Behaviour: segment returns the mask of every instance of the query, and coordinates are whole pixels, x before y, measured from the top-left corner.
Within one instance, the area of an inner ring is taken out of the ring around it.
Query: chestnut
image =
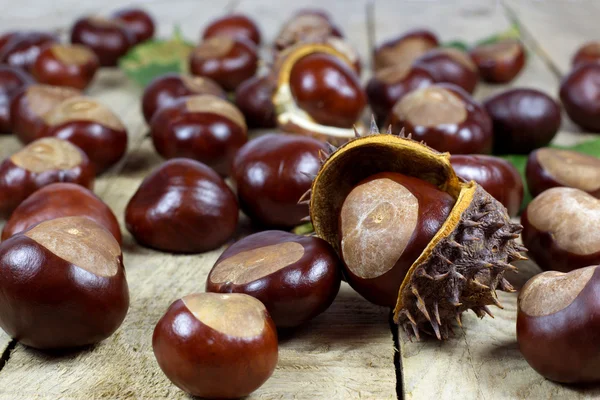
[[[582,64],[590,62],[600,62],[600,41],[594,41],[586,43],[580,47],[574,55],[572,59],[572,67],[574,68]]]
[[[232,13],[219,18],[210,23],[204,30],[202,36],[202,40],[217,36],[226,36],[236,38],[244,38],[251,41],[258,46],[261,42],[261,34],[259,29],[255,22],[247,16],[242,14],[234,14]]]
[[[45,221],[24,232],[14,236],[0,244],[0,327],[10,336],[25,345],[39,349],[73,348],[97,343],[109,337],[123,322],[129,306],[129,295],[119,242],[103,227],[86,217],[65,217]]]
[[[88,218],[101,225],[111,232],[120,245],[122,238],[119,224],[117,219],[109,207],[91,191],[82,186],[72,183],[52,183],[36,191],[26,199],[13,211],[2,232],[2,240],[5,240],[16,234],[24,231],[41,222],[55,218],[81,216]]]
[[[408,31],[396,38],[387,41],[377,47],[374,52],[374,67],[375,71],[400,64],[410,65],[419,57],[428,51],[439,46],[439,41],[434,33],[425,29],[416,29]]]
[[[133,44],[137,44],[153,38],[155,30],[155,24],[153,19],[148,12],[139,8],[125,8],[112,13],[112,19],[119,21],[133,34],[134,38]]]
[[[0,55],[4,49],[4,48],[9,41],[19,33],[18,31],[9,31],[0,35]]]
[[[351,128],[360,117],[366,104],[366,97],[356,73],[342,60],[330,54],[321,53],[317,52],[306,56],[297,61],[293,66],[290,73],[289,82],[291,93],[298,107],[305,111],[319,124],[347,128]]]
[[[58,41],[57,37],[50,33],[34,31],[26,31],[24,32],[18,32],[13,34],[2,48],[0,55],[0,62],[12,66],[24,69],[30,71],[38,56],[42,48]]]
[[[277,328],[289,328],[296,327],[310,320],[323,312],[331,305],[339,290],[341,279],[341,262],[332,247],[321,238],[302,236],[282,231],[266,231],[251,235],[237,242],[227,249],[219,258],[208,275],[206,286],[206,292],[233,293],[243,293],[253,296],[262,302],[271,316]]]
[[[82,17],[75,22],[71,29],[71,43],[84,45],[90,48],[97,56],[101,66],[108,67],[112,67],[117,65],[118,59],[127,53],[136,40],[135,35],[125,24],[116,20],[111,20],[99,17]]]
[[[562,79],[560,87],[560,98],[563,106],[567,114],[574,123],[585,129],[596,133],[600,132],[600,99],[597,94],[600,90],[600,63],[584,63],[575,68]]]
[[[126,128],[115,113],[102,104],[88,97],[80,96],[67,99],[47,113],[44,117],[45,127],[42,131],[42,136],[49,136],[67,140],[81,148],[88,156],[94,166],[97,173],[101,173],[119,161],[126,152],[128,139]]]
[[[230,172],[232,160],[236,152],[247,140],[247,128],[243,115],[235,106],[227,101],[212,95],[198,95],[181,98],[171,105],[163,107],[156,112],[150,123],[151,134],[154,146],[158,153],[166,159],[179,157],[190,158],[203,162],[223,176],[227,176]]]
[[[471,50],[470,55],[476,65],[483,80],[490,83],[507,83],[513,80],[523,68],[525,64],[525,48],[519,40],[511,39],[506,39],[498,42],[480,45]]]
[[[226,36],[216,36],[205,40],[191,52],[189,62],[190,70],[193,75],[204,76],[212,79],[227,91],[233,91],[243,82],[254,75],[258,66],[258,61],[257,48],[250,40],[243,38],[234,38]]]
[[[0,65],[0,134],[12,132],[10,116],[10,108],[11,100],[18,91],[27,86],[34,83],[34,79],[26,72],[19,68],[8,66]]]
[[[276,86],[274,79],[270,76],[255,76],[245,81],[236,89],[235,96],[235,103],[244,116],[249,128],[273,128],[277,125],[275,108],[272,99]]]
[[[543,270],[555,270],[564,272],[594,264],[600,263],[600,232],[597,228],[600,223],[600,199],[595,198],[591,195],[578,189],[563,187],[556,187],[544,191],[530,202],[521,217],[521,222],[523,226],[522,239],[524,244],[528,249],[531,257]]]
[[[10,117],[13,131],[19,140],[25,144],[29,143],[43,136],[43,130],[46,125],[44,118],[46,114],[65,100],[80,95],[81,91],[71,88],[37,84],[33,84],[24,87],[15,93],[11,102]]]
[[[517,339],[521,353],[532,368],[547,379],[564,383],[596,383],[600,381],[600,351],[597,344],[600,339],[600,305],[597,294],[600,289],[600,267],[593,265],[566,273],[550,271],[536,275],[528,281],[519,294],[517,318]]]
[[[257,389],[272,375],[278,361],[278,346],[277,333],[274,323],[262,303],[253,297],[242,294],[196,293],[184,297],[174,302],[155,326],[152,343],[155,356],[160,367],[167,377],[178,387],[191,395],[206,398],[231,399],[245,397]]]
[[[451,84],[438,84],[415,90],[402,97],[392,110],[389,119],[393,131],[398,132],[402,129],[411,134],[415,140],[423,140],[430,146],[439,151],[455,154],[487,154],[491,152],[493,135],[492,130],[492,123],[484,108],[480,105],[467,93],[459,87]]]
[[[93,188],[95,175],[93,167],[84,152],[74,145],[64,140],[53,138],[42,138],[31,143],[5,160],[0,165],[0,215],[8,215],[24,200],[31,194],[40,188],[56,182],[72,182],[88,188]]]
[[[82,90],[86,88],[90,83],[99,67],[99,62],[97,56],[87,47],[80,45],[68,45],[54,44],[43,49],[40,53],[32,67],[32,73],[38,82],[44,84],[60,86],[67,86]]]
[[[205,94],[210,94],[226,99],[226,94],[220,86],[211,79],[204,77],[197,77],[185,74],[173,73],[168,73],[154,79],[145,89],[142,98],[142,111],[146,122],[149,122],[157,110],[164,106],[171,105],[179,98],[192,95]]]
[[[415,60],[414,65],[422,67],[428,70],[436,82],[441,83],[450,83],[459,86],[467,92],[473,94],[479,80],[479,73],[475,64],[468,54],[461,50],[453,48],[437,48],[427,52]]]
[[[335,26],[326,12],[316,9],[304,9],[297,12],[283,25],[275,40],[274,46],[276,51],[280,51],[290,47],[300,42],[311,42],[320,41],[329,37],[342,37],[340,30]]]
[[[233,164],[232,177],[236,183],[241,209],[258,225],[275,227],[290,228],[300,224],[308,214],[308,205],[298,203],[304,193],[310,189],[312,181],[310,177],[317,173],[321,163],[319,159],[319,151],[324,149],[324,142],[306,136],[283,134],[266,134],[250,141],[240,149],[235,158]]]
[[[234,194],[222,179],[209,167],[197,161],[184,159],[174,159],[164,163],[146,177],[128,204],[125,213],[125,220],[127,229],[141,245],[164,251],[175,253],[199,253],[217,248],[229,240],[235,232],[238,219],[238,205]]]
[[[493,122],[494,146],[493,151],[497,154],[526,154],[537,148],[542,147],[550,143],[557,133],[561,124],[561,110],[559,104],[543,92],[533,89],[516,88],[507,90],[492,96],[484,100],[483,105]]]
[[[509,216],[514,217],[518,215],[524,195],[524,187],[523,182],[518,170],[508,161],[498,157],[482,155],[452,155],[450,159],[453,168],[458,176],[467,181],[473,180],[478,183],[490,194],[507,208]]]

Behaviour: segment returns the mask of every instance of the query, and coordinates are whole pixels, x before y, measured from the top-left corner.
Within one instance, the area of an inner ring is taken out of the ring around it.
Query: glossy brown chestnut
[[[289,328],[298,326],[310,320],[323,312],[331,305],[339,290],[341,279],[341,262],[332,247],[320,238],[297,235],[282,231],[266,231],[251,235],[235,243],[220,256],[207,277],[206,292],[233,293],[243,293],[255,297],[263,303],[278,328]]]
[[[25,232],[16,235],[0,244],[0,327],[9,335],[25,345],[39,349],[73,348],[93,344],[105,339],[114,333],[124,319],[129,306],[129,295],[120,246],[112,235],[102,226],[87,218],[81,217],[64,217],[43,222]]]
[[[5,34],[0,35],[0,54],[3,52],[4,48],[4,46],[19,32],[17,31],[11,31],[7,32],[3,33]]]
[[[196,95],[179,99],[171,105],[159,109],[152,119],[150,125],[153,143],[155,148],[160,155],[167,159],[179,157],[190,158],[203,162],[223,176],[229,175],[232,162],[236,152],[247,140],[247,128],[243,115],[234,105],[218,97],[211,95]]]
[[[17,93],[26,86],[34,83],[34,79],[25,71],[19,68],[8,66],[4,66],[0,65],[0,134],[12,132],[10,116],[10,106],[12,99],[15,95]]]
[[[43,187],[32,194],[16,208],[7,222],[2,232],[2,240],[5,240],[16,234],[24,231],[43,221],[59,218],[80,216],[88,218],[101,225],[111,232],[120,245],[122,238],[118,221],[109,207],[91,191],[79,185],[72,183],[54,183]]]
[[[320,167],[319,152],[324,148],[324,144],[316,139],[298,135],[276,134],[267,134],[252,140],[240,149],[235,158],[233,165],[232,176],[236,184],[238,196],[242,210],[258,225],[290,228],[300,224],[303,218],[308,216],[308,205],[298,203],[304,193],[310,189],[312,181],[311,176],[316,175]]]
[[[373,303],[394,308],[397,301],[400,287],[408,270],[446,220],[455,202],[454,198],[428,182],[398,173],[378,173],[364,180],[354,187],[343,202],[339,216],[340,241],[339,248],[344,264],[345,276],[349,284],[360,294]],[[386,243],[385,249],[376,250],[382,243]]]
[[[27,31],[14,33],[2,48],[0,55],[0,62],[12,66],[24,69],[30,71],[43,47],[58,41],[57,37],[50,33],[34,31]]]
[[[42,130],[42,135],[67,140],[80,148],[87,154],[97,173],[101,173],[119,161],[126,152],[128,139],[126,128],[115,113],[102,104],[88,97],[80,96],[67,99],[54,108],[43,117],[46,127]]]
[[[177,386],[189,394],[204,398],[231,399],[245,397],[260,387],[272,374],[276,366],[278,357],[278,346],[277,333],[274,323],[262,303],[251,296],[240,294],[197,293],[181,298],[173,303],[155,327],[152,343],[155,356],[160,367],[167,377]]]
[[[396,38],[387,41],[376,48],[374,55],[374,65],[375,71],[400,64],[410,65],[419,57],[428,51],[439,46],[439,42],[435,34],[429,30],[421,29],[415,29],[407,32]]]
[[[562,187],[545,190],[529,204],[521,217],[521,223],[524,228],[522,234],[523,243],[529,250],[529,255],[542,269],[566,272],[586,266],[600,263],[600,232],[597,228],[600,223],[600,199],[596,199],[591,195],[578,189]]]
[[[583,128],[591,132],[600,133],[600,98],[598,94],[600,91],[600,63],[584,63],[573,69],[568,75],[563,78],[560,88],[560,98],[565,111],[573,122]]]
[[[67,86],[82,90],[86,88],[90,83],[99,67],[99,62],[96,54],[86,47],[81,45],[68,45],[54,44],[44,48],[40,53],[32,67],[32,74],[39,83],[58,86]]]
[[[260,45],[261,39],[260,31],[256,23],[246,15],[240,14],[229,14],[215,20],[204,29],[202,36],[202,40],[217,36],[226,36],[236,38],[244,38],[250,40],[256,45]]]
[[[600,381],[600,351],[596,345],[600,339],[600,304],[597,293],[600,289],[600,268],[596,266],[589,266],[566,274],[553,271],[544,272],[531,278],[521,290],[518,302],[517,327],[517,339],[520,351],[531,367],[547,379],[565,383],[588,383]]]
[[[226,94],[223,90],[217,83],[210,79],[205,77],[197,77],[185,74],[173,73],[169,73],[154,79],[145,89],[142,98],[142,109],[145,120],[149,122],[157,110],[165,106],[173,104],[177,99],[187,96],[203,94],[211,94],[226,99]]]
[[[600,158],[595,157],[574,151],[550,148],[544,148],[534,151],[529,155],[526,169],[526,177],[529,190],[534,197],[538,195],[549,188],[565,186],[582,190],[597,198],[600,198]]]
[[[492,147],[492,123],[484,108],[480,105],[467,93],[459,87],[451,84],[438,84],[415,90],[407,94],[393,107],[389,120],[392,125],[392,131],[397,132],[404,128],[407,134],[411,133],[414,140],[423,140],[431,147],[439,151],[455,154],[490,154]]]
[[[235,98],[235,103],[244,116],[249,128],[272,128],[277,125],[275,109],[272,99],[275,89],[275,83],[272,77],[268,76],[255,76],[245,81],[236,89]]]
[[[71,182],[92,189],[95,175],[93,167],[85,153],[74,145],[66,141],[54,138],[43,138],[35,141],[3,161],[0,165],[0,215],[8,215],[24,200],[35,191],[52,183],[61,182]]]
[[[438,48],[429,51],[415,60],[414,65],[422,67],[428,70],[436,82],[441,83],[450,83],[460,87],[470,94],[473,93],[479,80],[479,75],[477,67],[468,54],[458,49],[452,48]]]
[[[477,66],[482,79],[487,82],[494,83],[507,83],[513,80],[519,73],[525,65],[525,49],[520,41],[512,39],[508,39],[494,43],[476,46],[470,53],[472,59]]]
[[[575,54],[572,59],[572,67],[574,68],[582,64],[592,62],[600,62],[600,41],[592,41],[585,44],[579,48]]]
[[[174,159],[164,163],[146,177],[128,204],[125,213],[125,221],[128,230],[140,244],[159,250],[176,253],[199,253],[217,248],[229,240],[235,232],[238,219],[238,205],[234,194],[224,181],[211,169],[198,161],[182,159]]]
[[[137,44],[153,38],[155,30],[155,24],[153,19],[148,12],[139,8],[126,8],[117,11],[112,14],[112,18],[122,23],[128,30],[132,32],[135,38],[134,44]]]
[[[84,45],[90,48],[97,56],[101,66],[109,67],[116,66],[119,58],[127,53],[136,40],[133,32],[129,30],[125,24],[117,20],[113,20],[97,17],[82,17],[76,21],[71,30],[71,43]]]
[[[524,196],[524,188],[522,179],[518,171],[510,162],[498,157],[482,155],[453,155],[450,160],[453,168],[458,176],[468,181],[473,180],[478,183],[490,194],[504,205],[508,209],[508,214],[512,217],[517,216]]]
[[[193,75],[208,77],[212,79],[227,91],[233,91],[243,82],[253,76],[256,72],[258,65],[258,60],[257,49],[253,42],[244,38],[233,38],[226,36],[216,36],[205,40],[190,53],[190,70]]]
[[[80,95],[81,91],[71,88],[36,84],[32,84],[24,87],[16,92],[11,102],[10,117],[13,131],[21,142],[27,144],[41,137],[46,124],[44,120],[45,115],[65,100]]]
[[[560,128],[561,120],[561,110],[559,104],[549,96],[535,89],[510,89],[492,96],[483,101],[483,106],[493,121],[494,144],[493,152],[497,154],[527,154],[533,150],[546,145],[550,143]]]
[[[275,40],[275,50],[280,51],[292,46],[300,42],[310,42],[321,41],[329,37],[341,37],[343,36],[339,29],[334,25],[329,16],[325,11],[316,9],[304,9],[297,12],[287,21],[283,25]]]

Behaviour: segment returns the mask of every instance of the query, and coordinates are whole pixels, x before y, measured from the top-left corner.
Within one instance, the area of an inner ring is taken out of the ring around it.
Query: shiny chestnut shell
[[[276,38],[274,43],[275,51],[281,51],[302,42],[311,42],[320,41],[330,37],[343,37],[342,33],[333,23],[327,12],[319,9],[301,9],[294,14],[289,20],[284,23]]]
[[[135,42],[135,35],[122,23],[116,20],[94,17],[83,17],[75,21],[71,29],[71,43],[84,45],[90,48],[97,56],[101,66],[106,67],[111,67],[116,66],[119,58],[126,54],[131,47]]]
[[[572,59],[572,67],[574,68],[580,65],[591,62],[600,62],[600,41],[591,41],[581,46],[574,55]]]
[[[523,68],[525,64],[525,51],[524,47],[520,41],[512,39],[507,39],[498,42],[476,46],[470,53],[471,57],[476,65],[483,80],[492,83],[507,83],[513,80]]]
[[[11,128],[10,107],[12,99],[22,88],[35,82],[33,78],[25,71],[19,68],[1,65],[0,68],[0,133],[9,133],[13,130]]]
[[[437,48],[429,51],[415,60],[414,65],[422,67],[428,70],[436,82],[441,83],[450,83],[459,86],[467,92],[473,94],[479,80],[479,73],[477,67],[467,53],[455,48]]]
[[[592,132],[600,133],[600,98],[597,96],[600,91],[600,63],[584,63],[575,68],[567,75],[563,79],[560,86],[560,98],[563,106],[570,119],[576,124],[585,129]]]
[[[431,31],[424,29],[415,29],[406,32],[400,36],[396,38],[388,40],[376,48],[374,54],[374,70],[378,71],[384,68],[395,66],[399,64],[405,64],[410,65],[419,57],[428,51],[439,46],[439,42],[437,36]]]
[[[250,40],[256,45],[260,45],[261,39],[260,30],[254,21],[247,16],[242,14],[229,14],[214,20],[205,28],[202,35],[202,39],[206,39],[217,36],[225,36],[237,38],[245,38]]]
[[[139,8],[126,8],[117,11],[112,14],[112,18],[121,22],[135,37],[133,44],[137,44],[153,38],[155,31],[155,24],[153,19],[148,12]]]
[[[255,76],[245,81],[236,89],[235,96],[235,103],[242,113],[243,113],[249,128],[274,128],[277,124],[275,107],[272,100],[276,84],[271,76]]]
[[[76,89],[83,90],[89,85],[96,73],[100,65],[97,56],[91,50],[84,46],[80,45],[67,45],[53,44],[42,49],[31,69],[33,75],[39,83],[58,86],[68,86]]]
[[[3,47],[0,53],[0,62],[9,65],[30,71],[43,47],[58,41],[57,37],[50,33],[34,31],[26,31],[24,32],[18,32],[12,35]]]

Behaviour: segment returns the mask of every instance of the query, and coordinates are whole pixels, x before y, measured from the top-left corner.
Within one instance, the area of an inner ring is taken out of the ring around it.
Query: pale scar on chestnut
[[[477,56],[484,58],[482,59],[501,61],[511,59],[519,55],[520,50],[520,46],[518,42],[514,41],[505,41],[496,43],[484,45],[477,48],[476,51]]]
[[[410,121],[413,125],[428,126],[436,126],[442,124],[459,124],[466,120],[468,114],[465,103],[453,93],[443,88],[437,87],[428,87],[413,91],[402,98],[394,107],[393,112],[400,118]]]
[[[232,38],[225,36],[215,36],[204,41],[197,47],[193,51],[193,56],[199,58],[204,59],[217,58],[225,55],[230,52],[233,47],[235,42]]]
[[[382,69],[375,74],[376,78],[377,79],[385,83],[391,84],[404,79],[411,69],[411,63],[401,62],[393,66],[390,66]]]
[[[396,64],[398,55],[400,55],[411,62],[428,50],[432,48],[429,42],[419,38],[406,38],[391,46],[387,46],[378,51],[377,59],[378,58],[385,63]]]
[[[558,183],[568,186],[576,186],[582,190],[589,192],[600,189],[600,159],[595,157],[572,151],[556,149],[543,148],[537,151],[537,157],[539,162],[542,166]],[[570,166],[565,169],[565,165]]]
[[[86,121],[95,122],[115,130],[123,130],[124,126],[118,117],[107,107],[90,98],[82,96],[67,98],[43,117],[48,125],[55,126],[72,121]]]
[[[80,150],[75,146],[69,142],[55,138],[42,138],[28,145],[10,158],[13,163],[22,168],[35,173],[39,173],[50,170],[62,170],[74,168],[82,163],[83,159]]]
[[[244,117],[238,109],[229,102],[213,95],[198,95],[194,96],[189,96],[186,100],[186,109],[188,112],[199,113],[211,113],[219,115],[229,119],[242,128],[246,129],[246,125]]]
[[[32,85],[27,89],[26,96],[29,107],[34,114],[38,116],[44,116],[61,102],[69,98],[81,94],[78,90],[65,87],[58,87],[46,85]]]
[[[469,55],[464,52],[457,49],[451,48],[447,48],[442,51],[455,61],[467,68],[473,71],[477,71],[477,67],[475,64],[469,56]]]
[[[52,45],[51,50],[52,54],[60,61],[66,64],[82,65],[88,62],[93,58],[94,54],[91,50],[84,46],[75,44],[71,45],[57,45]]]
[[[202,92],[206,90],[213,89],[216,91],[220,90],[216,85],[204,78],[203,77],[186,75],[187,74],[182,74],[181,79],[183,83],[186,88],[193,92]]]

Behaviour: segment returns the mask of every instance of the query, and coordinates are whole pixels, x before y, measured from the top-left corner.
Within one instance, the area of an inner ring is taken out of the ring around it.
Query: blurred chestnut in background
[[[600,230],[596,228],[600,225],[600,199],[595,198],[591,195],[578,189],[562,187],[556,187],[544,191],[530,202],[521,217],[521,223],[523,227],[522,238],[524,245],[528,248],[530,256],[542,269],[566,272],[586,266],[600,263]]]
[[[90,48],[97,56],[101,66],[108,67],[116,66],[119,58],[126,54],[133,44],[135,44],[135,34],[127,28],[125,24],[116,20],[111,20],[99,17],[82,17],[75,22],[71,30],[71,43],[84,45]]]
[[[135,39],[133,44],[137,44],[153,38],[155,31],[155,23],[149,13],[142,9],[138,8],[127,8],[116,11],[112,14],[112,18],[120,22],[133,34]]]
[[[529,190],[534,197],[546,190],[553,187],[570,187],[582,190],[597,198],[600,198],[600,158],[584,154],[574,151],[550,148],[541,148],[529,154],[526,170],[526,177]]]
[[[10,106],[12,99],[18,91],[26,86],[34,83],[34,79],[25,71],[19,68],[8,66],[0,65],[0,133],[8,133],[12,132],[11,125],[10,110]]]
[[[387,41],[377,47],[374,53],[374,67],[375,71],[401,64],[408,65],[412,64],[415,60],[428,51],[439,46],[439,41],[434,33],[425,29],[417,29],[408,31],[396,38]]]
[[[36,80],[40,83],[59,86],[67,86],[82,90],[86,88],[90,83],[99,67],[99,62],[97,56],[88,48],[82,45],[68,45],[54,44],[44,48],[40,53],[32,67],[32,73]]]
[[[9,41],[11,39],[16,35],[17,35],[18,31],[8,31],[0,35],[0,54],[2,54],[4,47]]]
[[[58,38],[54,35],[49,33],[36,31],[26,31],[22,32],[17,32],[10,36],[0,53],[0,62],[12,66],[25,69],[30,72],[31,69],[43,47],[53,43],[58,42]]]
[[[572,59],[572,67],[574,68],[582,64],[592,62],[600,62],[600,41],[593,41],[586,43],[577,50]]]
[[[252,42],[247,39],[241,38],[233,38],[225,36],[216,36],[205,40],[198,45],[190,54],[190,70],[193,75],[204,76],[212,79],[227,91],[233,91],[243,82],[253,76],[256,72],[258,65],[257,47]]]
[[[438,84],[424,88],[415,90],[407,94],[393,107],[389,120],[392,125],[392,132],[399,132],[404,128],[406,134],[412,133],[412,139],[425,141],[429,146],[439,151],[455,154],[490,154],[492,147],[492,122],[482,106],[477,103],[471,96],[459,87],[451,84]]]
[[[238,205],[234,194],[220,176],[207,166],[197,161],[184,159],[175,159],[166,162],[157,168],[146,177],[128,204],[125,213],[125,218],[127,229],[141,245],[163,251],[175,253],[198,253],[215,249],[227,242],[235,234],[238,218]]]
[[[261,36],[260,31],[256,23],[246,15],[233,13],[234,14],[228,14],[214,20],[205,28],[202,35],[202,40],[217,36],[225,36],[235,38],[244,38],[250,40],[256,45],[260,45],[261,41]]]
[[[240,149],[235,158],[233,165],[232,177],[236,184],[241,208],[255,223],[265,226],[290,228],[300,224],[303,218],[308,216],[308,204],[298,204],[303,194],[310,189],[312,182],[311,175],[316,175],[320,167],[319,153],[324,147],[323,143],[310,137],[282,134],[267,134],[252,140]]]
[[[86,155],[74,145],[66,141],[54,138],[42,138],[33,142],[3,161],[0,165],[0,215],[8,215],[24,200],[31,194],[40,188],[56,182],[72,182],[83,186],[92,189],[95,177],[94,169]]]
[[[600,93],[600,63],[585,63],[579,65],[563,78],[560,88],[560,97],[563,106],[566,112],[572,121],[584,129],[596,133],[600,133],[600,96],[597,95]]]
[[[482,79],[487,82],[494,83],[507,83],[513,80],[523,68],[525,64],[525,49],[520,41],[513,39],[507,39],[494,43],[478,45],[470,51],[470,55],[477,66]]]
[[[493,123],[494,141],[494,154],[526,154],[537,148],[542,147],[551,142],[560,128],[561,120],[561,112],[559,104],[547,95],[535,89],[510,89],[485,99],[483,104]]]
[[[310,42],[321,41],[329,37],[343,37],[342,33],[332,22],[329,15],[325,11],[317,9],[303,9],[298,11],[288,20],[284,23],[275,40],[275,50],[280,51],[292,46],[300,42]]]
[[[451,83],[460,87],[470,94],[473,93],[479,80],[479,73],[477,67],[468,54],[461,50],[453,48],[437,48],[429,51],[415,60],[414,65],[427,69],[437,83]]]
[[[235,103],[240,110],[244,115],[247,124],[249,128],[272,128],[277,125],[275,108],[272,99],[276,86],[274,79],[269,76],[255,76],[245,81],[236,89],[235,96]]]
[[[120,245],[104,227],[85,217],[64,217],[43,222],[25,232],[16,235],[0,244],[0,327],[10,336],[25,345],[39,349],[73,348],[97,343],[112,335],[124,320],[129,306],[129,295]]]

